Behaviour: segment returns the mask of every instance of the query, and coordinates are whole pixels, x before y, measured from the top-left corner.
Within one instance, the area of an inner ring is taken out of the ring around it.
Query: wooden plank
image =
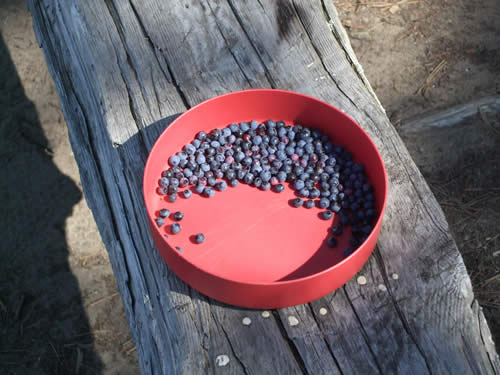
[[[487,338],[491,336],[473,296],[469,278],[441,210],[374,95],[354,55],[331,1],[241,1],[75,0],[29,0],[37,35],[56,83],[82,179],[84,191],[110,255],[137,348],[143,373],[387,373],[499,373],[499,359]],[[216,94],[252,87],[275,87],[307,93],[332,103],[356,119],[370,134],[381,151],[390,177],[390,197],[377,251],[362,271],[369,283],[359,286],[354,279],[338,292],[307,305],[277,311],[266,319],[258,312],[225,306],[198,294],[172,274],[157,253],[150,238],[141,193],[142,172],[147,153],[168,120],[148,125],[159,119],[176,114]],[[244,316],[252,320],[250,327],[240,324]],[[229,359],[227,366],[221,366],[221,354]],[[297,317],[298,325],[290,325],[289,316]],[[319,313],[322,307],[327,309],[326,316]],[[386,285],[387,291],[381,291],[378,285]]]

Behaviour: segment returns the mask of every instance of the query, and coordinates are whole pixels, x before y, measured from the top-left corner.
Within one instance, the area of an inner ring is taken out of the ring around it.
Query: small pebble
[[[361,275],[357,278],[357,283],[360,285],[365,285],[367,282],[367,280],[365,276]]]
[[[261,314],[263,318],[269,318],[270,316],[270,312],[266,310],[267,311],[263,311]]]
[[[387,291],[387,287],[383,284],[379,284],[378,287],[379,290],[384,292]]]
[[[394,273],[393,272],[392,277],[394,280],[398,280],[399,279],[399,275],[396,273]]]
[[[326,315],[327,313],[327,309],[323,307],[319,310],[320,315]]]
[[[288,319],[289,325],[292,326],[296,326],[300,323],[299,322],[297,318],[293,316],[289,316]]]
[[[217,365],[220,367],[222,367],[226,366],[229,362],[230,361],[228,356],[226,355],[218,355],[215,360]]]

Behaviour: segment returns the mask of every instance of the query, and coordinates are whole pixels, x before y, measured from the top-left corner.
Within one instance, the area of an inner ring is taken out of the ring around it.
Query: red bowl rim
[[[277,286],[303,282],[309,280],[314,279],[328,273],[332,272],[337,268],[341,268],[344,264],[349,262],[368,242],[374,236],[378,236],[378,231],[375,229],[381,226],[386,207],[388,192],[388,178],[384,162],[380,153],[374,142],[365,130],[351,117],[339,109],[324,101],[308,95],[292,91],[275,89],[250,89],[236,91],[216,96],[206,100],[190,108],[174,120],[160,135],[155,142],[149,154],[145,165],[143,179],[143,196],[145,203],[151,230],[160,231],[153,223],[154,219],[151,217],[148,196],[151,193],[145,191],[145,182],[149,167],[150,162],[161,140],[172,126],[183,118],[188,112],[196,110],[199,107],[222,98],[234,95],[239,95],[243,93],[270,93],[268,92],[299,96],[306,99],[318,102],[331,108],[340,115],[345,117],[353,124],[358,127],[367,138],[375,150],[377,159],[382,167],[384,178],[384,197],[381,211],[371,233],[359,247],[351,254],[341,261],[326,269],[311,275],[291,280],[270,282],[243,282],[230,279],[210,273],[184,258],[167,243],[168,248],[180,257],[187,263],[201,272],[208,274],[218,279],[228,281],[228,282],[254,286]]]

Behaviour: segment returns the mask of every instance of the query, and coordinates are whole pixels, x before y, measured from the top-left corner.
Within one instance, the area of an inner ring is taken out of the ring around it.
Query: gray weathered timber
[[[109,253],[135,342],[143,374],[191,374],[212,373],[275,374],[371,374],[382,373],[427,374],[500,374],[500,364],[488,327],[472,291],[470,280],[449,230],[442,211],[375,96],[351,48],[332,1],[308,0],[216,0],[209,1],[123,0],[28,0],[34,21],[35,31],[58,89],[87,200]],[[231,91],[258,87],[282,88],[309,94],[331,103],[357,120],[373,139],[382,154],[389,174],[390,192],[384,223],[376,251],[361,272],[369,282],[360,286],[354,278],[340,290],[309,304],[273,311],[267,319],[259,312],[220,304],[192,290],[170,271],[154,248],[149,232],[140,188],[145,159],[157,136],[177,114],[210,97]],[[229,364],[219,367],[218,355],[228,355]],[[253,321],[249,327],[240,323],[245,316]],[[289,325],[291,315],[299,324]]]

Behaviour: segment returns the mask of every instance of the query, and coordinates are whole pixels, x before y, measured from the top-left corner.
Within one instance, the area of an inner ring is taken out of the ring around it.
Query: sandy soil
[[[30,15],[21,0],[3,0],[0,4],[0,108],[2,115],[0,122],[0,224],[4,238],[0,248],[0,374],[133,374],[138,373],[137,359],[108,257],[82,193],[78,172],[68,139],[55,88],[33,34]],[[393,123],[398,127],[410,117],[500,92],[500,59],[498,41],[500,33],[500,5],[497,0],[469,1],[408,0],[384,2],[382,1],[335,1],[340,16],[348,31],[353,47],[361,62],[369,79]],[[462,144],[468,135],[453,132],[405,136],[408,147],[441,203],[463,254],[477,294],[490,322],[497,344],[500,340],[500,296],[500,256],[494,256],[500,248],[500,191],[500,157],[496,141],[483,143],[481,139],[496,137],[490,131],[477,135],[478,152],[464,154]],[[425,137],[440,137],[436,147],[420,147],[428,144]],[[449,150],[456,150],[455,158],[444,158],[443,149]],[[492,125],[498,125],[498,118],[492,118]],[[439,142],[449,146],[442,149]]]

